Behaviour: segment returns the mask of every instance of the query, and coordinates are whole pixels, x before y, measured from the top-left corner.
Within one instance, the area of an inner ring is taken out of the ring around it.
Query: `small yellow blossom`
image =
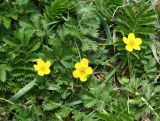
[[[89,74],[90,76],[93,72],[92,68],[88,66],[88,62],[89,63],[87,59],[85,58],[84,57],[81,61],[75,64],[75,69],[77,70],[73,71],[73,77],[76,78],[80,78],[81,81],[86,81]]]
[[[142,43],[142,39],[140,38],[135,38],[135,37],[134,33],[129,33],[128,38],[124,37],[123,36],[123,40],[126,45],[126,47],[125,47],[127,51],[132,52],[134,48],[136,50],[141,50],[140,46]]]
[[[37,62],[37,66],[35,63],[34,68],[38,73],[38,75],[42,76],[46,75],[50,73],[50,69],[51,63],[52,62],[48,61],[45,63],[42,59],[38,59]]]

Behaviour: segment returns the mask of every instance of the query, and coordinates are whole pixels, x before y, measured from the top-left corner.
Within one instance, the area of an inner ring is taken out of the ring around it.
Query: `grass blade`
[[[36,80],[31,81],[29,84],[26,85],[21,89],[13,96],[8,100],[14,102],[15,101],[25,94],[27,92],[36,84]]]

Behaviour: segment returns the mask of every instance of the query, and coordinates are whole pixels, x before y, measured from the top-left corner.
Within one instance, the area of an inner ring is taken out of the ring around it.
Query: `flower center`
[[[43,65],[41,65],[40,70],[43,71],[45,70],[45,66]]]
[[[85,74],[85,68],[81,68],[80,71],[82,74]]]
[[[132,38],[129,42],[129,45],[133,46],[135,43],[135,42]]]

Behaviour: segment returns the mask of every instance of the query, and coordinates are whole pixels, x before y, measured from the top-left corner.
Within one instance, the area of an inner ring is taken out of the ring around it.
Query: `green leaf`
[[[39,29],[36,33],[37,36],[40,37],[44,36],[45,34],[45,32],[40,30]]]
[[[91,100],[86,104],[85,105],[86,108],[90,108],[93,107],[96,103],[97,105],[97,100],[93,99],[95,100]]]
[[[118,78],[119,83],[123,85],[129,82],[129,79],[126,77],[120,77],[122,78],[118,77],[117,80]]]
[[[6,80],[6,70],[4,69],[0,71],[0,77],[2,78],[0,78],[2,82],[5,82]]]
[[[11,41],[11,38],[6,38],[8,37],[2,39],[3,41],[4,42],[9,45],[12,46],[18,46],[17,43],[12,39]]]
[[[32,46],[29,51],[29,52],[33,52],[40,48],[41,44],[41,42],[36,42],[36,44],[35,42],[33,46],[32,44]]]
[[[154,29],[150,28],[144,28],[140,27],[142,28],[137,28],[135,29],[135,33],[146,34],[146,35],[150,35],[154,33]]]
[[[23,21],[19,21],[19,25],[23,28],[29,28],[33,29],[33,26],[30,24]]]
[[[46,110],[52,110],[57,108],[61,106],[61,104],[59,103],[57,103],[53,101],[46,101],[43,105],[43,109]]]
[[[48,89],[51,90],[57,90],[61,89],[61,87],[57,85],[53,84],[49,84],[49,85]]]
[[[79,101],[75,101],[68,104],[71,106],[77,105],[82,103],[82,101],[81,100],[77,100]]]
[[[73,114],[72,118],[76,121],[81,121],[82,118],[84,114],[82,112],[76,111],[71,112],[73,113]]]
[[[145,18],[147,19],[142,18],[141,21],[140,19],[138,24],[141,25],[152,25],[156,24],[155,18]]]
[[[3,17],[3,25],[8,29],[10,27],[11,23],[11,19],[7,18],[8,17]]]
[[[29,44],[30,39],[33,37],[34,31],[32,30],[25,30],[23,34],[25,35],[24,38],[23,42],[22,40],[21,42],[22,42],[24,46],[28,46]]]
[[[101,15],[97,12],[95,12],[96,14],[100,19],[100,21],[101,21],[105,31],[105,33],[107,37],[107,39],[111,40],[112,39],[111,34],[110,28],[109,27],[107,23],[103,17],[102,15]]]
[[[116,68],[115,68],[108,74],[107,75],[105,78],[106,78],[104,82],[105,82],[105,83],[109,81],[111,77],[115,74],[116,70]]]
[[[59,113],[63,118],[67,117],[70,113],[72,110],[73,109],[63,106]]]
[[[134,25],[132,21],[130,21],[130,18],[129,20],[127,16],[120,15],[122,16],[118,16],[117,21],[127,27],[127,29],[132,30],[134,29]]]
[[[100,119],[106,121],[115,121],[114,118],[110,117],[109,114],[99,113],[98,112],[97,117]]]
[[[57,19],[62,19],[62,17],[61,16],[66,13],[70,10],[71,10],[75,7],[75,3],[73,1],[65,0],[54,0],[53,3],[52,1],[50,6],[46,6],[45,13],[46,14],[44,14],[47,19],[53,22],[54,21]]]
[[[98,47],[97,43],[94,41],[87,39],[82,39],[84,40],[80,40],[82,41],[82,45],[81,49],[84,51],[91,50],[96,51]]]
[[[16,0],[17,4],[20,5],[24,5],[28,3],[30,1],[28,0]]]
[[[88,115],[84,115],[83,117],[83,121],[93,121],[93,119]]]
[[[71,68],[71,64],[63,60],[60,61],[62,65],[66,68]]]
[[[136,17],[131,7],[130,6],[126,6],[124,9],[127,15],[128,15],[134,24]]]

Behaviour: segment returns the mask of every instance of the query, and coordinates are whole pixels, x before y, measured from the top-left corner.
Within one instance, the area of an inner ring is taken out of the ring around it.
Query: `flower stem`
[[[128,65],[129,71],[129,75],[131,81],[132,75],[132,65],[131,61],[130,54],[131,53],[127,52]]]
[[[75,42],[76,44],[77,49],[80,60],[81,60],[81,56],[80,51],[78,47],[77,42]]]

